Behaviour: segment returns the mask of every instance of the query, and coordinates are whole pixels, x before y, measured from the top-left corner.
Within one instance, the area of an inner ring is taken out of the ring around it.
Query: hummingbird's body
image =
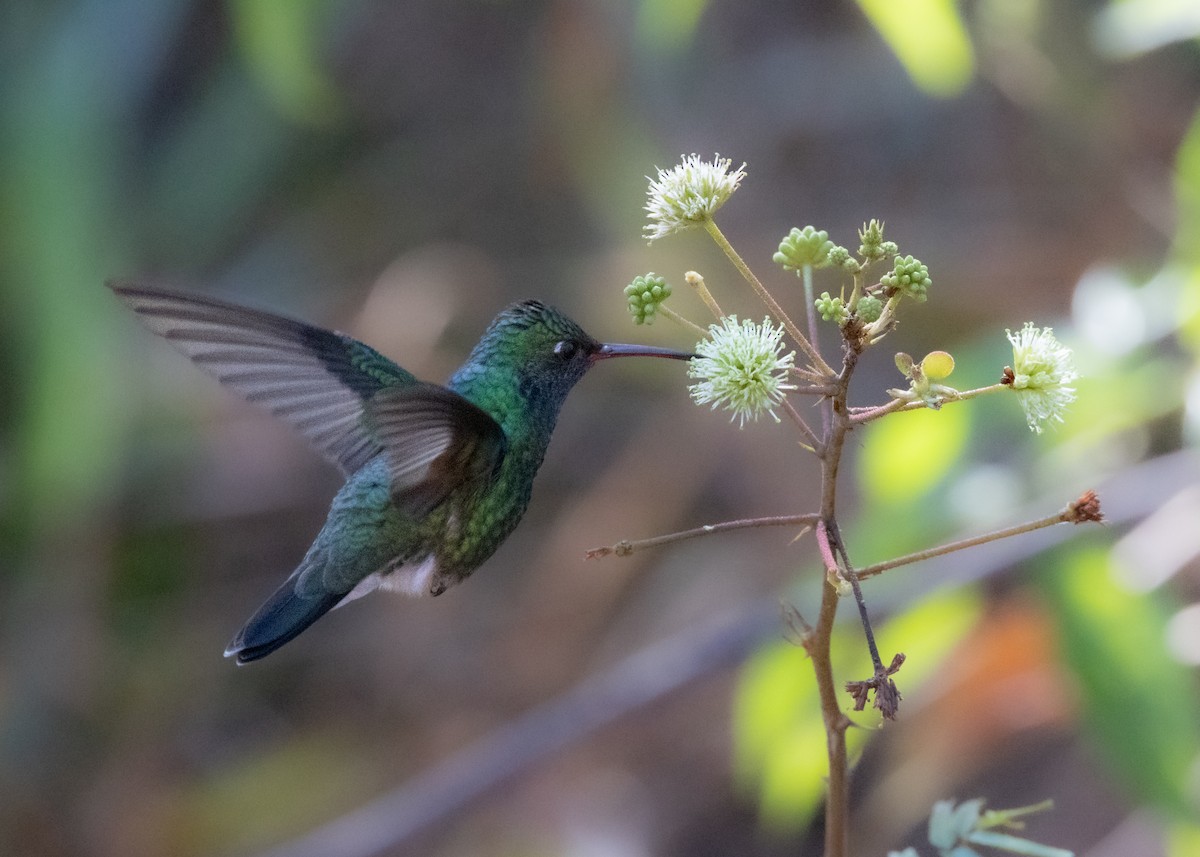
[[[444,387],[422,382],[368,346],[344,335],[222,301],[115,283],[113,289],[147,324],[208,372],[249,399],[261,403],[295,427],[347,473],[347,481],[335,496],[326,522],[298,567],[244,626],[225,652],[242,663],[262,657],[289,641],[333,607],[381,587],[413,595],[438,594],[466,578],[497,549],[522,519],[565,396],[596,360],[614,356],[639,355],[687,359],[692,355],[646,347],[602,345],[558,311],[533,300],[513,305],[496,317],[465,363]]]

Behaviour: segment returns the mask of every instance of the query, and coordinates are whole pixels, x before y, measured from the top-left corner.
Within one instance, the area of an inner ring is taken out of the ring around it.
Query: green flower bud
[[[849,311],[845,306],[841,297],[832,298],[827,291],[814,301],[815,306],[824,321],[834,321],[840,325],[844,324],[849,317]]]
[[[883,302],[877,297],[873,295],[864,295],[858,302],[856,309],[857,316],[865,323],[871,323],[879,319],[882,313],[883,307]]]
[[[859,231],[860,245],[857,255],[867,260],[875,260],[883,258],[886,254],[883,248],[883,231],[884,225],[882,221],[872,219],[868,224],[864,224],[863,228]]]
[[[927,297],[927,290],[931,283],[927,267],[910,255],[902,257],[897,256],[894,261],[893,270],[881,278],[882,285],[887,289],[897,291],[909,296],[920,302],[924,302]]]
[[[892,241],[885,241],[879,246],[884,256],[885,257],[894,256],[898,254],[898,245]]]
[[[852,258],[848,249],[839,245],[835,245],[829,250],[828,257],[829,262],[832,266],[839,267],[844,267]]]
[[[651,273],[637,277],[623,290],[627,297],[629,310],[636,324],[651,324],[657,312],[659,305],[672,294],[671,288],[664,278]]]
[[[773,255],[773,260],[786,270],[801,271],[806,265],[814,268],[822,268],[831,264],[829,255],[834,246],[825,230],[817,230],[809,224],[802,230],[793,227],[779,246],[779,251]]]

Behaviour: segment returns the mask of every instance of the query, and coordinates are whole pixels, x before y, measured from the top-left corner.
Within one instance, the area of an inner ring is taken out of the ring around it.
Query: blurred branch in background
[[[605,726],[715,672],[740,663],[762,640],[778,630],[778,604],[763,601],[645,648],[610,669],[584,680],[565,694],[525,714],[395,790],[297,840],[262,853],[260,857],[323,857],[332,853],[344,857],[373,857],[406,842],[438,824],[443,824],[550,755],[583,740]]]

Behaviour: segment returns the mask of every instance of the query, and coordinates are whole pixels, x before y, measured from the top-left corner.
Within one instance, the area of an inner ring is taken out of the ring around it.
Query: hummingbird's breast
[[[530,502],[534,477],[545,453],[545,446],[511,445],[492,480],[471,493],[452,498],[443,506],[442,539],[437,550],[439,572],[461,581],[489,558],[518,525]]]
[[[488,482],[452,496],[441,508],[440,544],[436,551],[441,575],[462,580],[488,559],[517,526],[529,505],[535,476],[543,461],[562,403],[562,397],[539,395],[536,389],[531,388],[522,372],[501,361],[468,363],[452,378],[449,386],[481,408],[496,420],[504,432],[506,447],[501,463]]]

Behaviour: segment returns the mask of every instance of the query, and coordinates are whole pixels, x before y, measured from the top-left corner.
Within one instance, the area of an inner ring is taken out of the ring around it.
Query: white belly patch
[[[428,595],[437,569],[436,557],[432,554],[417,563],[407,563],[371,574],[358,583],[339,603],[339,607],[359,598],[377,589],[395,592],[414,597]]]

